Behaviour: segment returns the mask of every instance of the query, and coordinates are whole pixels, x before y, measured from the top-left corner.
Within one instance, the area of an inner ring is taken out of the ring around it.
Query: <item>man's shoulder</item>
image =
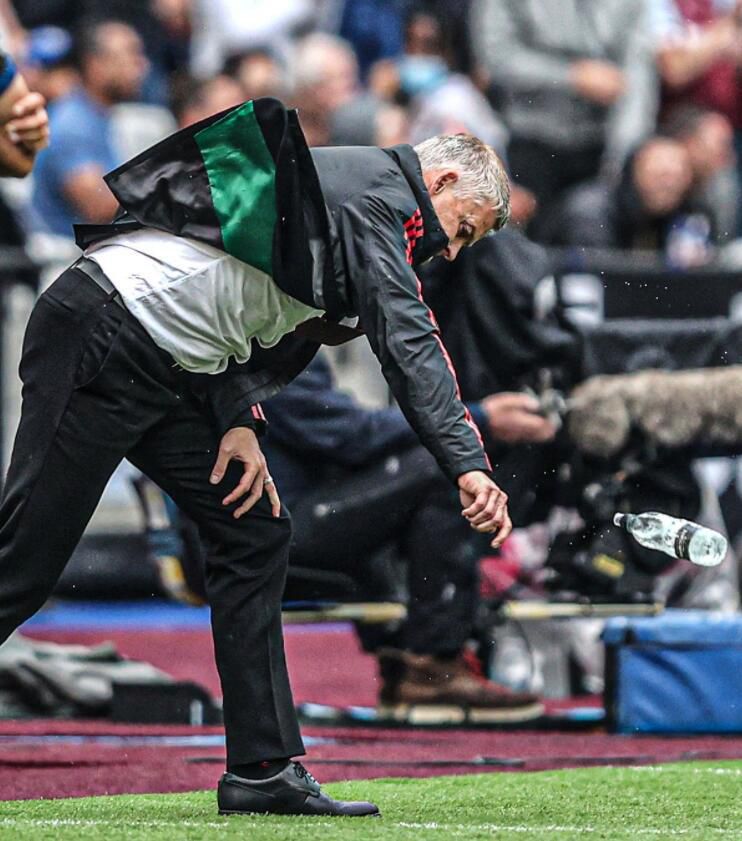
[[[346,147],[321,147],[312,150],[312,156],[316,167],[325,200],[331,212],[345,205],[356,205],[371,197],[386,201],[412,194],[401,170],[392,157],[378,147],[350,146]]]

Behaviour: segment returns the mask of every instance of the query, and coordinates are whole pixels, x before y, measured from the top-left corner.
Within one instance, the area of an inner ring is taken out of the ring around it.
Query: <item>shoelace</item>
[[[306,779],[310,783],[317,785],[319,784],[310,772],[299,762],[293,762],[294,772],[299,779]]]

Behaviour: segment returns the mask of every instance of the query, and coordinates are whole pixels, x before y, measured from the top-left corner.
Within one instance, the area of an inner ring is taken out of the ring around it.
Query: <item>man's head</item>
[[[136,98],[148,69],[148,64],[140,37],[134,29],[125,23],[111,20],[91,24],[84,27],[77,36],[77,59],[83,83],[90,94],[107,105]]]
[[[446,260],[454,260],[461,248],[470,245],[492,230],[497,231],[507,223],[510,213],[510,187],[507,174],[501,161],[493,149],[472,135],[438,135],[413,147],[420,160],[424,180],[434,208],[450,243],[442,253]]]

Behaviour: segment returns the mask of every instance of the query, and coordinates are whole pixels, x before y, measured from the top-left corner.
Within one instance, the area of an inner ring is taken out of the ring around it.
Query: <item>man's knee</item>
[[[218,540],[210,543],[208,554],[211,563],[243,566],[257,570],[262,568],[275,569],[286,568],[292,535],[292,522],[286,511],[279,517],[243,517]]]

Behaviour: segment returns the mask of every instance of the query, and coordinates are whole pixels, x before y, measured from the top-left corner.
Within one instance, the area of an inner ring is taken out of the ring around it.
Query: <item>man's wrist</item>
[[[236,417],[232,419],[222,431],[223,435],[232,429],[245,428],[252,430],[258,438],[266,428],[267,424],[265,420],[254,417],[251,406],[246,412],[242,412]]]

